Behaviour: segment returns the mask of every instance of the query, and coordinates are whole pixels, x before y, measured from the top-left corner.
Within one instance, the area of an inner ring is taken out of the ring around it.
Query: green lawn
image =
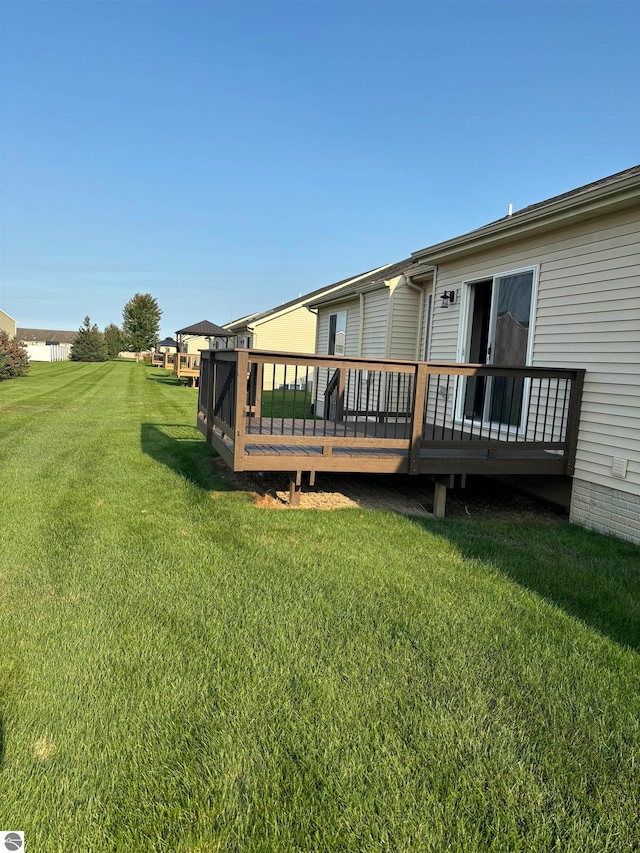
[[[571,527],[461,521],[427,521],[374,511],[271,511],[255,508],[247,495],[228,491],[215,475],[210,452],[195,428],[197,392],[166,381],[166,372],[133,363],[35,365],[27,378],[0,383],[0,466],[2,490],[0,533],[0,829],[24,830],[30,851],[369,851],[576,851],[638,851],[640,631],[640,548]]]
[[[285,418],[314,419],[312,394],[298,390],[291,390],[278,389],[263,392],[261,411],[263,418]]]

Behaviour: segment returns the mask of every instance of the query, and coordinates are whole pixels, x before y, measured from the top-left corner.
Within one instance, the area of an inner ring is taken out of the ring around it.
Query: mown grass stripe
[[[255,508],[248,496],[228,491],[211,471],[211,453],[195,428],[196,392],[176,385],[161,371],[128,362],[99,365],[36,365],[28,378],[0,384],[0,453],[4,499],[0,539],[0,827],[25,828],[31,849],[178,851],[378,851],[633,850],[636,843],[638,730],[639,548],[572,527],[418,520],[383,512],[269,512]]]

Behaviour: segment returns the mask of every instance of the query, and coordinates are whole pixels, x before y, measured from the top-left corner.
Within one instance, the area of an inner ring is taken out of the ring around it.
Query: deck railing
[[[173,364],[173,371],[179,381],[185,377],[190,384],[195,384],[200,374],[200,368],[201,358],[200,353],[191,354],[187,353],[179,353],[174,355]]]
[[[227,461],[240,471],[247,447],[295,451],[295,447],[313,448],[324,455],[342,451],[394,451],[406,455],[408,473],[419,473],[421,457],[427,452],[440,451],[442,457],[482,449],[488,459],[512,450],[540,451],[561,458],[564,472],[573,472],[584,370],[575,369],[519,367],[386,360],[280,353],[257,350],[236,349],[201,352],[198,423],[210,442],[215,430],[226,444]]]
[[[170,370],[173,369],[175,354],[168,352],[162,353],[152,353],[152,366]]]

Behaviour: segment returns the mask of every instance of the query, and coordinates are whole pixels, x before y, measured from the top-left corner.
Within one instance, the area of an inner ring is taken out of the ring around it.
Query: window
[[[329,320],[329,330],[328,355],[345,355],[346,325],[347,314],[345,310],[330,315]]]

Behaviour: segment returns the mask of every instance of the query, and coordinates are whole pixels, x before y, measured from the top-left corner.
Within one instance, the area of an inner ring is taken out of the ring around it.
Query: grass
[[[274,512],[256,509],[246,495],[228,491],[210,466],[211,454],[194,427],[197,391],[161,381],[165,372],[131,363],[35,365],[29,377],[0,384],[0,466],[3,498],[0,531],[0,828],[25,830],[28,849],[40,851],[485,851],[637,851],[639,700],[638,616],[640,548],[573,527],[453,521],[427,522],[378,511]]]
[[[261,411],[263,418],[285,418],[314,419],[312,395],[307,392],[296,390],[275,389],[274,391],[263,391]]]

